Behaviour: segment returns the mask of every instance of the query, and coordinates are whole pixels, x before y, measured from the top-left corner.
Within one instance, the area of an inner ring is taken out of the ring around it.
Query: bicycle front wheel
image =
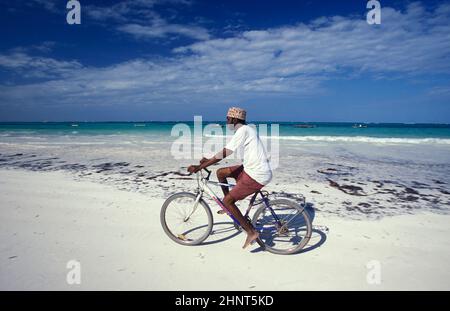
[[[213,219],[211,211],[209,207],[205,201],[201,199],[197,202],[196,201],[197,196],[194,194],[186,192],[171,195],[164,203],[161,210],[160,218],[163,229],[170,238],[177,243],[184,245],[197,245],[203,242],[211,233],[213,225]]]
[[[308,214],[302,206],[295,202],[287,199],[278,199],[269,201],[269,204],[276,216],[275,217],[270,209],[264,205],[258,209],[253,217],[252,223],[255,228],[260,234],[260,238],[266,247],[266,250],[272,253],[284,255],[298,253],[310,240],[312,232],[312,225]]]

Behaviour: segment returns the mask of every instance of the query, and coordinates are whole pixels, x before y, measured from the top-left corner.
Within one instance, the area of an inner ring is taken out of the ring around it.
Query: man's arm
[[[233,153],[230,149],[223,148],[223,150],[219,152],[213,157],[209,159],[204,158],[200,161],[200,165],[193,165],[189,166],[187,170],[191,173],[195,173],[201,170],[202,169],[219,162],[224,158],[228,156]]]

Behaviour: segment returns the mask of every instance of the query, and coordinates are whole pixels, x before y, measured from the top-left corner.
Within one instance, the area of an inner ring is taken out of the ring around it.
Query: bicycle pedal
[[[177,238],[178,236],[178,239],[185,241],[187,240],[186,236],[185,236],[182,234],[178,234]]]

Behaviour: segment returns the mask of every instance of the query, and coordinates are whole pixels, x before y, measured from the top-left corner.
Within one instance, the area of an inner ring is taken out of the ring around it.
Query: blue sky
[[[247,109],[249,120],[450,123],[450,1],[382,1],[382,25],[369,25],[366,21],[366,1],[283,1],[142,0],[124,1],[81,1],[81,25],[67,25],[66,20],[66,0],[36,0],[10,1],[0,0],[0,121],[89,121],[192,120],[194,115],[201,115],[208,120],[222,120],[228,106],[241,106]]]

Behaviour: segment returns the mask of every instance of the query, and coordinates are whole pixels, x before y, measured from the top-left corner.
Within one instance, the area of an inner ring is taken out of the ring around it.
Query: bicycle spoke
[[[285,200],[275,200],[270,203],[271,207],[276,216],[276,218],[268,208],[262,209],[255,224],[256,228],[260,233],[260,237],[269,249],[267,250],[279,253],[290,253],[303,247],[309,240],[310,223],[304,215],[304,209],[296,205],[296,203]],[[275,221],[277,217],[280,221]]]
[[[199,240],[204,239],[209,233],[211,229],[209,216],[206,209],[197,201],[195,196],[182,194],[178,197],[175,196],[169,200],[165,209],[163,226],[167,227],[167,233],[177,242],[184,244],[195,243]]]

